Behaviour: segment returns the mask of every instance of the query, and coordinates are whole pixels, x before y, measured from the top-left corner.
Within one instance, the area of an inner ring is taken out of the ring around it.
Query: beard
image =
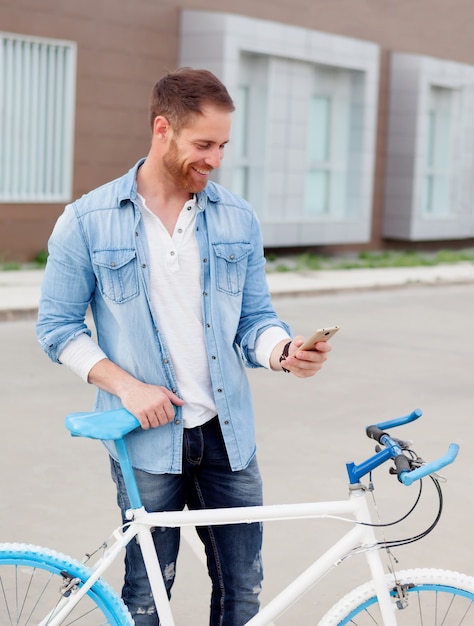
[[[168,152],[163,156],[163,165],[169,177],[176,186],[191,194],[197,193],[203,190],[207,184],[207,180],[198,181],[193,174],[192,165],[185,166],[179,158],[179,153],[176,141],[172,138]],[[203,167],[202,169],[208,169]]]

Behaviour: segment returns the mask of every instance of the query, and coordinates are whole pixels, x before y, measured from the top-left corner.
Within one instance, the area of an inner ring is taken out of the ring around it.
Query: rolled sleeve
[[[258,336],[255,346],[255,355],[259,364],[268,369],[270,369],[270,360],[271,354],[278,343],[286,339],[290,340],[288,333],[283,329],[279,327],[270,327]]]
[[[100,361],[108,357],[99,346],[86,333],[82,333],[77,337],[69,342],[59,356],[59,360],[86,382],[88,382],[88,375],[91,369]]]

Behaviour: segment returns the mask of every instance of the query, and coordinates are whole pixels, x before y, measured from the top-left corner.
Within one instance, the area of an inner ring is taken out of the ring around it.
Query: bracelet
[[[288,357],[290,345],[291,345],[292,341],[290,340],[284,347],[281,355],[278,362],[282,363]],[[290,373],[290,371],[284,367],[282,365],[282,371],[286,373]]]

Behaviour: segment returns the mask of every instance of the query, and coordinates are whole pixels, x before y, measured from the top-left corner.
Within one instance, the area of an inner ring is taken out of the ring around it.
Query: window
[[[446,88],[431,86],[430,91],[430,105],[427,115],[426,150],[423,198],[423,211],[428,214],[445,214],[449,212],[449,193],[451,172],[449,167],[452,160],[452,90]]]
[[[208,68],[216,73],[228,88],[236,104],[231,135],[231,147],[216,175],[216,180],[246,198],[258,213],[266,246],[285,246],[364,242],[370,240],[373,190],[379,58],[379,47],[375,44],[275,22],[219,12],[183,9],[181,17],[180,65]]]
[[[393,52],[391,56],[385,192],[385,203],[383,219],[383,237],[411,241],[429,241],[471,238],[474,232],[474,214],[472,210],[472,174],[474,163],[474,66],[431,57]]]
[[[308,143],[308,153],[309,167],[306,192],[306,212],[320,214],[329,213],[330,161],[330,140],[331,118],[331,99],[327,97],[313,96],[310,102]]]
[[[233,134],[234,140],[234,156],[235,160],[233,188],[235,192],[244,197],[248,197],[249,151],[248,130],[249,88],[246,86],[239,86],[237,90],[236,100],[235,104],[236,108],[234,115],[234,130]]]
[[[306,142],[307,146],[307,171],[305,201],[305,215],[312,219],[318,216],[339,219],[356,215],[360,212],[360,189],[355,169],[356,160],[350,157],[361,150],[360,133],[360,124],[357,119],[357,86],[361,80],[360,73],[340,68],[316,65],[311,72],[310,92],[309,99]]]
[[[233,115],[233,126],[231,137],[232,160],[233,160],[231,187],[234,192],[247,199],[256,207],[262,207],[264,200],[264,178],[263,174],[265,155],[265,116],[267,97],[267,87],[268,59],[263,55],[241,54],[239,69],[239,80],[234,97],[236,109]]]
[[[61,202],[70,199],[72,191],[72,178],[76,48],[74,43],[33,38],[0,32],[0,202]]]

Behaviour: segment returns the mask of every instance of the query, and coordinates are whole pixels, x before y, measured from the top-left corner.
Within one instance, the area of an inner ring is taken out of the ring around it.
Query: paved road
[[[474,290],[471,285],[442,287],[409,287],[403,290],[348,293],[274,300],[280,314],[292,324],[296,333],[309,334],[315,327],[337,323],[343,328],[333,340],[333,351],[324,371],[312,380],[303,381],[258,370],[250,372],[258,421],[259,457],[268,502],[293,502],[346,497],[345,462],[372,454],[373,446],[362,434],[365,424],[395,417],[419,407],[425,412],[420,421],[402,431],[415,441],[417,451],[428,459],[443,454],[451,440],[462,444],[459,460],[446,471],[445,510],[440,526],[425,541],[394,552],[403,568],[416,564],[444,566],[474,574],[472,532],[474,448],[473,374],[474,346]],[[78,557],[100,543],[118,521],[105,455],[99,443],[71,439],[61,424],[65,413],[90,408],[95,391],[61,367],[50,363],[37,347],[31,320],[0,323],[1,436],[0,441],[0,540],[45,544]],[[267,526],[265,547],[266,581],[264,598],[278,588],[323,546],[333,541],[333,523],[325,522],[272,523]],[[322,613],[320,606],[328,606],[342,593],[368,577],[362,562],[354,558],[326,578],[318,588],[278,621],[278,625],[314,624]],[[198,559],[187,544],[183,546],[175,595],[178,623],[185,626],[206,624],[207,582]],[[416,488],[403,488],[383,472],[375,483],[381,516],[392,520],[406,510],[416,497]],[[386,531],[389,539],[414,534],[425,528],[435,513],[431,488],[425,483],[426,504],[402,527]],[[95,524],[86,516],[94,509],[98,515]],[[121,575],[118,567],[111,580],[117,585]]]

